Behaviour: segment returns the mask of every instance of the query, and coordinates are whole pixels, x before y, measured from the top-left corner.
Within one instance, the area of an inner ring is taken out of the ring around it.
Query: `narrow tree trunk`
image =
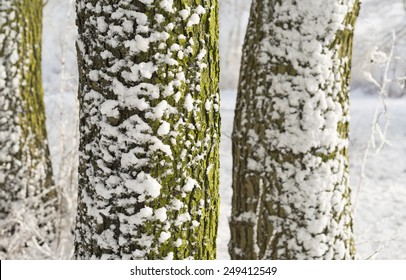
[[[229,251],[232,259],[350,259],[354,257],[353,227],[348,168],[349,85],[353,31],[359,8],[358,0],[313,0],[303,1],[253,0],[251,13],[244,46],[233,132],[233,188],[232,213],[230,221],[231,237]]]
[[[3,226],[9,222],[10,217],[27,217],[32,214],[37,220],[41,235],[50,242],[54,239],[55,227],[53,221],[57,206],[55,189],[53,188],[52,169],[47,141],[41,72],[42,11],[43,5],[42,0],[0,0],[0,7],[0,216]],[[1,238],[16,234],[21,224],[28,223],[32,224],[32,221],[16,221]]]
[[[218,196],[219,170],[218,146],[219,142],[218,47],[217,0],[198,1],[184,0],[91,1],[77,0],[77,23],[79,30],[79,38],[77,44],[79,68],[80,134],[80,153],[78,211],[75,247],[75,256],[79,259],[215,259],[219,200]]]

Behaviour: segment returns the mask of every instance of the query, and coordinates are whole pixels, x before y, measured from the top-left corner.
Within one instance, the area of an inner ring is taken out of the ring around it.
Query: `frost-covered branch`
[[[380,83],[374,78],[371,72],[371,68],[363,67],[363,74],[366,80],[371,83],[376,87],[379,99],[379,102],[375,108],[371,123],[371,131],[369,137],[362,159],[361,166],[360,179],[357,188],[357,192],[353,206],[355,212],[362,186],[366,177],[365,172],[368,157],[372,149],[375,149],[375,154],[379,153],[385,144],[391,145],[387,138],[387,133],[390,122],[390,114],[388,111],[387,100],[388,96],[387,87],[392,81],[389,77],[389,72],[390,66],[393,60],[396,41],[396,34],[393,30],[392,37],[393,42],[388,55],[376,48],[372,51],[370,60],[378,64],[383,69]],[[379,122],[382,115],[384,116],[384,126],[382,127]],[[378,139],[375,139],[377,135]]]

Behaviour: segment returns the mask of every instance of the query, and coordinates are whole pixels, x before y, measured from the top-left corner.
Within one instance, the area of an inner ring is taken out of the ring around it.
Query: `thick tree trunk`
[[[19,224],[18,220],[10,227],[9,221],[10,217],[27,217],[28,213],[36,217],[41,235],[50,242],[54,239],[55,228],[53,221],[57,206],[57,199],[52,178],[52,169],[47,141],[47,136],[45,122],[45,115],[41,77],[41,62],[42,12],[43,4],[41,0],[0,0],[0,7],[0,220],[10,228],[2,236],[17,234]],[[22,221],[21,223],[32,223],[32,221]]]
[[[303,1],[253,0],[244,46],[233,133],[233,188],[232,213],[230,221],[231,237],[229,251],[232,259],[350,259],[354,257],[354,248],[348,166],[349,86],[353,30],[359,8],[358,0],[313,0]]]
[[[75,246],[75,256],[79,259],[215,259],[219,199],[218,195],[219,173],[218,145],[219,141],[218,47],[217,0],[182,0],[92,1],[77,0],[77,23],[79,30],[79,38],[77,44],[79,67],[80,135],[80,147],[78,213]]]

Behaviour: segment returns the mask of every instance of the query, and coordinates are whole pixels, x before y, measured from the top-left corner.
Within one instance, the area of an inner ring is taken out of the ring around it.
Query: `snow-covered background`
[[[406,97],[398,97],[405,94],[403,78],[406,74],[406,10],[403,0],[364,0],[356,28],[353,62],[353,73],[351,99],[351,136],[350,140],[351,180],[355,205],[355,228],[357,252],[360,259],[406,259]],[[46,103],[48,132],[55,176],[63,198],[64,208],[62,219],[63,234],[59,243],[58,253],[53,257],[66,259],[72,257],[73,241],[71,230],[74,224],[77,157],[77,103],[76,99],[77,77],[75,46],[76,33],[73,0],[49,0],[44,11],[43,75]],[[229,259],[227,248],[229,237],[228,218],[231,208],[231,136],[241,49],[249,13],[250,0],[220,0],[220,33],[222,118],[221,167],[221,208],[218,244],[218,259]],[[378,89],[367,78],[369,72],[380,85],[387,60],[391,58],[387,78],[394,80],[387,83],[384,93],[393,96],[382,101],[379,98]],[[389,121],[385,144],[380,148],[381,140],[379,127],[371,131],[375,118],[383,131],[386,123]],[[394,51],[393,57],[389,56],[392,46]]]

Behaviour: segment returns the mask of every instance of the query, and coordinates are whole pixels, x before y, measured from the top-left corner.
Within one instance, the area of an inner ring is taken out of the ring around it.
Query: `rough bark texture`
[[[231,238],[228,251],[233,259],[354,259],[354,246],[348,163],[349,87],[353,30],[359,8],[359,2],[351,0],[315,0],[303,1],[253,0],[250,17],[244,45],[232,140],[233,144],[233,187],[232,212],[230,222]]]
[[[45,114],[41,76],[42,0],[0,0],[0,7],[0,219],[3,224],[3,231],[0,237],[17,234],[19,227],[26,222],[32,225],[32,221],[17,220],[31,215],[37,219],[37,224],[41,230],[40,234],[50,242],[54,239],[55,228],[53,222],[57,202],[55,189],[53,188],[52,169],[47,141],[47,135],[45,123]],[[11,226],[10,219],[14,219]]]
[[[77,45],[79,66],[80,136],[80,147],[78,212],[75,242],[75,257],[82,259],[214,259],[216,254],[217,223],[219,203],[218,187],[219,181],[219,161],[218,150],[219,140],[218,47],[217,0],[185,0],[91,1],[77,0],[77,25],[80,33]]]

